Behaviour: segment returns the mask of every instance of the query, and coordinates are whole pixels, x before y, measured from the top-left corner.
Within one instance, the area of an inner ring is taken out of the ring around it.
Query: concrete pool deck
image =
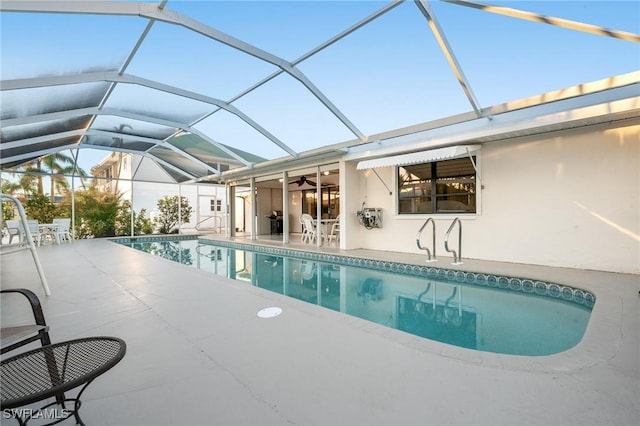
[[[445,345],[152,256],[103,240],[83,240],[64,245],[39,247],[38,252],[53,294],[45,298],[29,251],[2,255],[2,288],[27,287],[40,295],[53,342],[86,336],[111,335],[127,341],[127,354],[120,364],[96,380],[84,394],[81,416],[90,425],[233,425],[240,424],[356,425],[447,424],[472,425],[637,425],[640,421],[640,277],[633,275],[469,260],[455,268],[443,257],[436,266],[546,280],[590,290],[598,297],[585,336],[575,348],[560,354],[542,357],[519,357],[480,352]],[[347,254],[423,264],[424,256],[352,250]],[[22,320],[19,306],[3,301],[2,324]],[[270,306],[282,307],[283,315],[268,319],[257,318],[257,311]],[[2,418],[2,425],[18,423]]]

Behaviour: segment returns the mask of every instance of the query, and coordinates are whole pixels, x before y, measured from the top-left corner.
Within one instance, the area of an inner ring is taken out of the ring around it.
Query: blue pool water
[[[237,245],[227,242],[206,242],[195,239],[162,240],[139,238],[122,238],[115,241],[142,251],[268,290],[433,340],[470,349],[507,354],[534,356],[554,354],[575,346],[583,337],[595,300],[592,294],[582,290],[545,282],[408,265],[270,248]]]

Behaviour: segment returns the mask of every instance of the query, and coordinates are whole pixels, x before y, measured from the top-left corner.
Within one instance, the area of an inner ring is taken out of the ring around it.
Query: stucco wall
[[[463,219],[462,257],[632,273],[640,273],[640,125],[628,125],[624,127],[595,127],[487,144],[483,146],[480,160],[482,184],[480,214]],[[390,251],[416,252],[415,235],[427,216],[408,218],[393,215],[396,193],[391,196],[377,175],[370,170],[358,172],[357,186],[350,191],[350,196],[359,196],[358,205],[364,200],[369,207],[384,208],[383,229],[368,230],[360,227],[349,241],[348,248],[364,247]],[[443,237],[453,217],[435,216],[437,228],[437,257],[444,257]],[[393,188],[393,167],[375,170],[387,186]],[[351,209],[345,213],[355,216],[351,199]],[[423,245],[429,242],[428,231]],[[455,232],[452,241],[458,241]]]

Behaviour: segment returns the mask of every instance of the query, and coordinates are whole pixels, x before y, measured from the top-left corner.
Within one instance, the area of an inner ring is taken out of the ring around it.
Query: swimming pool
[[[204,241],[192,236],[158,238],[150,237],[114,239],[117,243],[255,286],[429,339],[474,350],[515,355],[538,356],[562,352],[576,345],[582,339],[596,298],[590,292],[557,284],[520,278],[505,277],[345,256],[252,245],[225,241]]]

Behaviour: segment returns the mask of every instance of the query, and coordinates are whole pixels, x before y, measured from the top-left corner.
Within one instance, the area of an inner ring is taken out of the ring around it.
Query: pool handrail
[[[456,217],[451,224],[447,231],[445,235],[445,250],[453,254],[454,262],[453,260],[452,265],[459,265],[464,263],[461,260],[461,251],[462,231],[462,227],[461,223],[460,218]],[[455,250],[449,248],[448,244],[449,236],[454,227],[456,223],[459,225],[458,245],[458,249],[457,253]]]
[[[7,254],[22,250],[30,250],[33,259],[43,288],[46,296],[50,296],[51,292],[43,269],[37,253],[36,247],[28,224],[28,220],[23,206],[19,199],[13,196],[6,194],[0,194],[0,200],[2,203],[7,202],[11,202],[15,204],[20,220],[24,238],[25,239],[17,244],[9,244],[7,251],[4,246],[1,254]]]
[[[423,250],[427,252],[427,258],[426,262],[433,262],[437,261],[436,256],[436,231],[435,222],[432,218],[428,218],[423,224],[419,230],[416,237],[416,242],[418,249]],[[432,246],[433,258],[430,250],[426,247],[422,247],[420,240],[422,232],[430,221],[432,225]]]

